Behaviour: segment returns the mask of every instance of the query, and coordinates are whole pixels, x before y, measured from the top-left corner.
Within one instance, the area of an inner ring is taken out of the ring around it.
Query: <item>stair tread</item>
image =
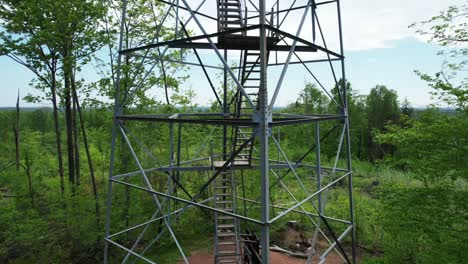
[[[236,242],[232,241],[227,241],[225,242],[218,242],[218,245],[221,246],[236,245]]]
[[[237,254],[237,252],[235,251],[220,251],[219,250],[218,255],[229,256],[236,256]]]
[[[216,235],[223,237],[227,237],[236,236],[236,234],[232,232],[221,232]]]
[[[221,228],[233,228],[236,226],[233,224],[219,224],[218,227]]]
[[[224,219],[222,220],[229,219],[235,219],[233,218],[235,217],[231,216],[221,215],[223,216],[218,216],[218,219]]]

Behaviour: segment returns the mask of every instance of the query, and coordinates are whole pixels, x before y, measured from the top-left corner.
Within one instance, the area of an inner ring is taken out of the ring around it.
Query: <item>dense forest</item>
[[[112,105],[114,80],[117,22],[109,13],[120,13],[119,0],[114,7],[97,1],[26,1],[0,0],[0,55],[8,57],[30,70],[36,77],[30,83],[41,92],[40,96],[27,95],[24,99],[29,102],[48,102],[52,107],[27,109],[21,107],[21,99],[18,95],[17,108],[0,110],[0,263],[102,263],[102,256],[112,123]],[[468,188],[468,82],[467,71],[468,57],[467,40],[468,5],[450,7],[426,21],[418,22],[411,26],[417,34],[428,36],[430,42],[441,46],[440,56],[447,58],[438,73],[415,72],[431,89],[433,97],[442,103],[415,109],[391,87],[376,84],[367,95],[359,94],[351,82],[347,81],[354,177],[357,242],[360,263],[465,263],[468,256]],[[161,102],[142,92],[134,97],[130,107],[134,113],[206,112],[216,110],[217,106],[199,107],[192,101],[197,90],[183,90],[179,88],[187,76],[173,74],[187,70],[176,65],[159,65],[159,72],[167,68],[171,70],[160,75],[156,73],[142,85],[149,88],[157,85],[165,96]],[[291,113],[332,113],[335,106],[317,86],[310,82],[303,88],[296,101],[280,111]],[[138,223],[140,212],[151,210],[153,205],[147,200],[137,199],[128,189],[122,188],[120,198],[114,200],[114,215],[126,220],[126,226]],[[207,249],[209,237],[200,237],[211,225],[192,225],[204,217],[199,211],[190,211],[177,228],[187,230],[180,239],[190,241],[193,249]],[[307,130],[299,126],[281,132],[282,143],[291,157],[298,157],[304,152],[299,146],[305,143]],[[154,151],[163,155],[169,151],[162,146],[163,138],[157,135],[168,135],[167,126],[147,127],[153,134],[144,134],[146,124],[136,124],[145,143],[159,147]],[[181,151],[187,154],[196,152],[197,142],[209,133],[209,128],[184,127],[184,143]],[[91,62],[98,68],[103,77],[95,82],[74,77]],[[137,167],[119,145],[117,170],[125,172]],[[167,254],[160,256],[162,263],[175,263],[177,255],[170,240],[157,246],[166,249]],[[143,1],[134,1],[142,5],[133,16],[141,16],[142,23],[151,18]],[[346,215],[346,203],[337,203],[327,210]],[[338,201],[346,199],[346,192],[338,190],[330,199]],[[323,148],[324,158],[332,160],[336,150]],[[102,59],[103,49],[112,55],[108,59]],[[189,55],[175,51],[167,57]],[[194,180],[189,188],[202,184]],[[327,132],[330,128],[326,123],[321,129]],[[337,87],[329,87],[332,93],[337,93]],[[136,39],[145,32],[134,32]],[[46,12],[52,19],[44,18]],[[124,239],[136,239],[130,235]],[[130,73],[136,69],[125,69]]]

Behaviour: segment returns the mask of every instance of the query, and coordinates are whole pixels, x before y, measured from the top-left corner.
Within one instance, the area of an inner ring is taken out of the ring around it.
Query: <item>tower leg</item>
[[[270,256],[269,252],[270,242],[269,207],[270,207],[269,186],[269,166],[268,162],[269,158],[268,152],[269,132],[268,96],[267,87],[267,47],[266,30],[265,26],[266,22],[265,11],[265,0],[260,0],[259,3],[260,14],[259,18],[260,30],[260,78],[259,101],[259,106],[258,113],[259,117],[258,133],[260,144],[260,163],[261,185],[261,200],[262,204],[261,211],[261,220],[263,223],[261,241],[261,255],[262,263],[266,264],[270,263]]]

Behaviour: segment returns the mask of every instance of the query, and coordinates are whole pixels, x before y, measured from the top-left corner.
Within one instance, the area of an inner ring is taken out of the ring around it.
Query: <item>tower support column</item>
[[[262,263],[270,263],[270,256],[269,252],[270,242],[270,227],[269,222],[270,218],[269,213],[270,202],[269,191],[269,166],[268,162],[269,158],[268,152],[269,132],[269,119],[271,116],[269,112],[267,85],[267,44],[266,29],[265,0],[259,0],[260,48],[260,84],[258,106],[258,132],[257,130],[260,146],[260,166],[261,188],[261,201],[262,205],[261,210],[261,220],[263,223],[261,241],[261,255]]]

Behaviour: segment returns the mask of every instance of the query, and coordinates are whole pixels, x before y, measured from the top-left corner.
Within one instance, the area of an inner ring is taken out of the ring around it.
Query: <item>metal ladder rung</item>
[[[216,217],[221,220],[234,220],[234,217],[232,216],[223,215]]]
[[[218,228],[226,229],[230,228],[234,228],[236,226],[233,224],[220,224],[219,223]]]
[[[231,15],[222,15],[219,17],[226,18],[239,18],[240,20],[240,15],[235,15],[229,14]]]
[[[224,12],[235,12],[240,13],[240,10],[232,8],[220,8],[219,11]]]
[[[238,259],[231,259],[227,260],[229,259],[223,259],[225,260],[220,260],[219,263],[221,264],[225,264],[238,263],[237,260]]]
[[[222,232],[224,233],[220,233],[219,232],[218,237],[235,237],[236,235],[235,233],[229,232]]]
[[[216,204],[232,204],[233,202],[234,201],[229,201],[225,200],[227,201],[216,201]]]
[[[222,193],[220,194],[216,194],[216,196],[232,196],[232,193]]]
[[[219,21],[223,24],[229,24],[231,25],[240,24],[240,21],[234,21],[224,20]]]
[[[228,256],[235,256],[238,254],[234,251],[219,251],[218,253],[219,255]]]
[[[219,247],[220,246],[224,246],[235,245],[236,243],[232,241],[228,241],[224,242],[218,242]]]

